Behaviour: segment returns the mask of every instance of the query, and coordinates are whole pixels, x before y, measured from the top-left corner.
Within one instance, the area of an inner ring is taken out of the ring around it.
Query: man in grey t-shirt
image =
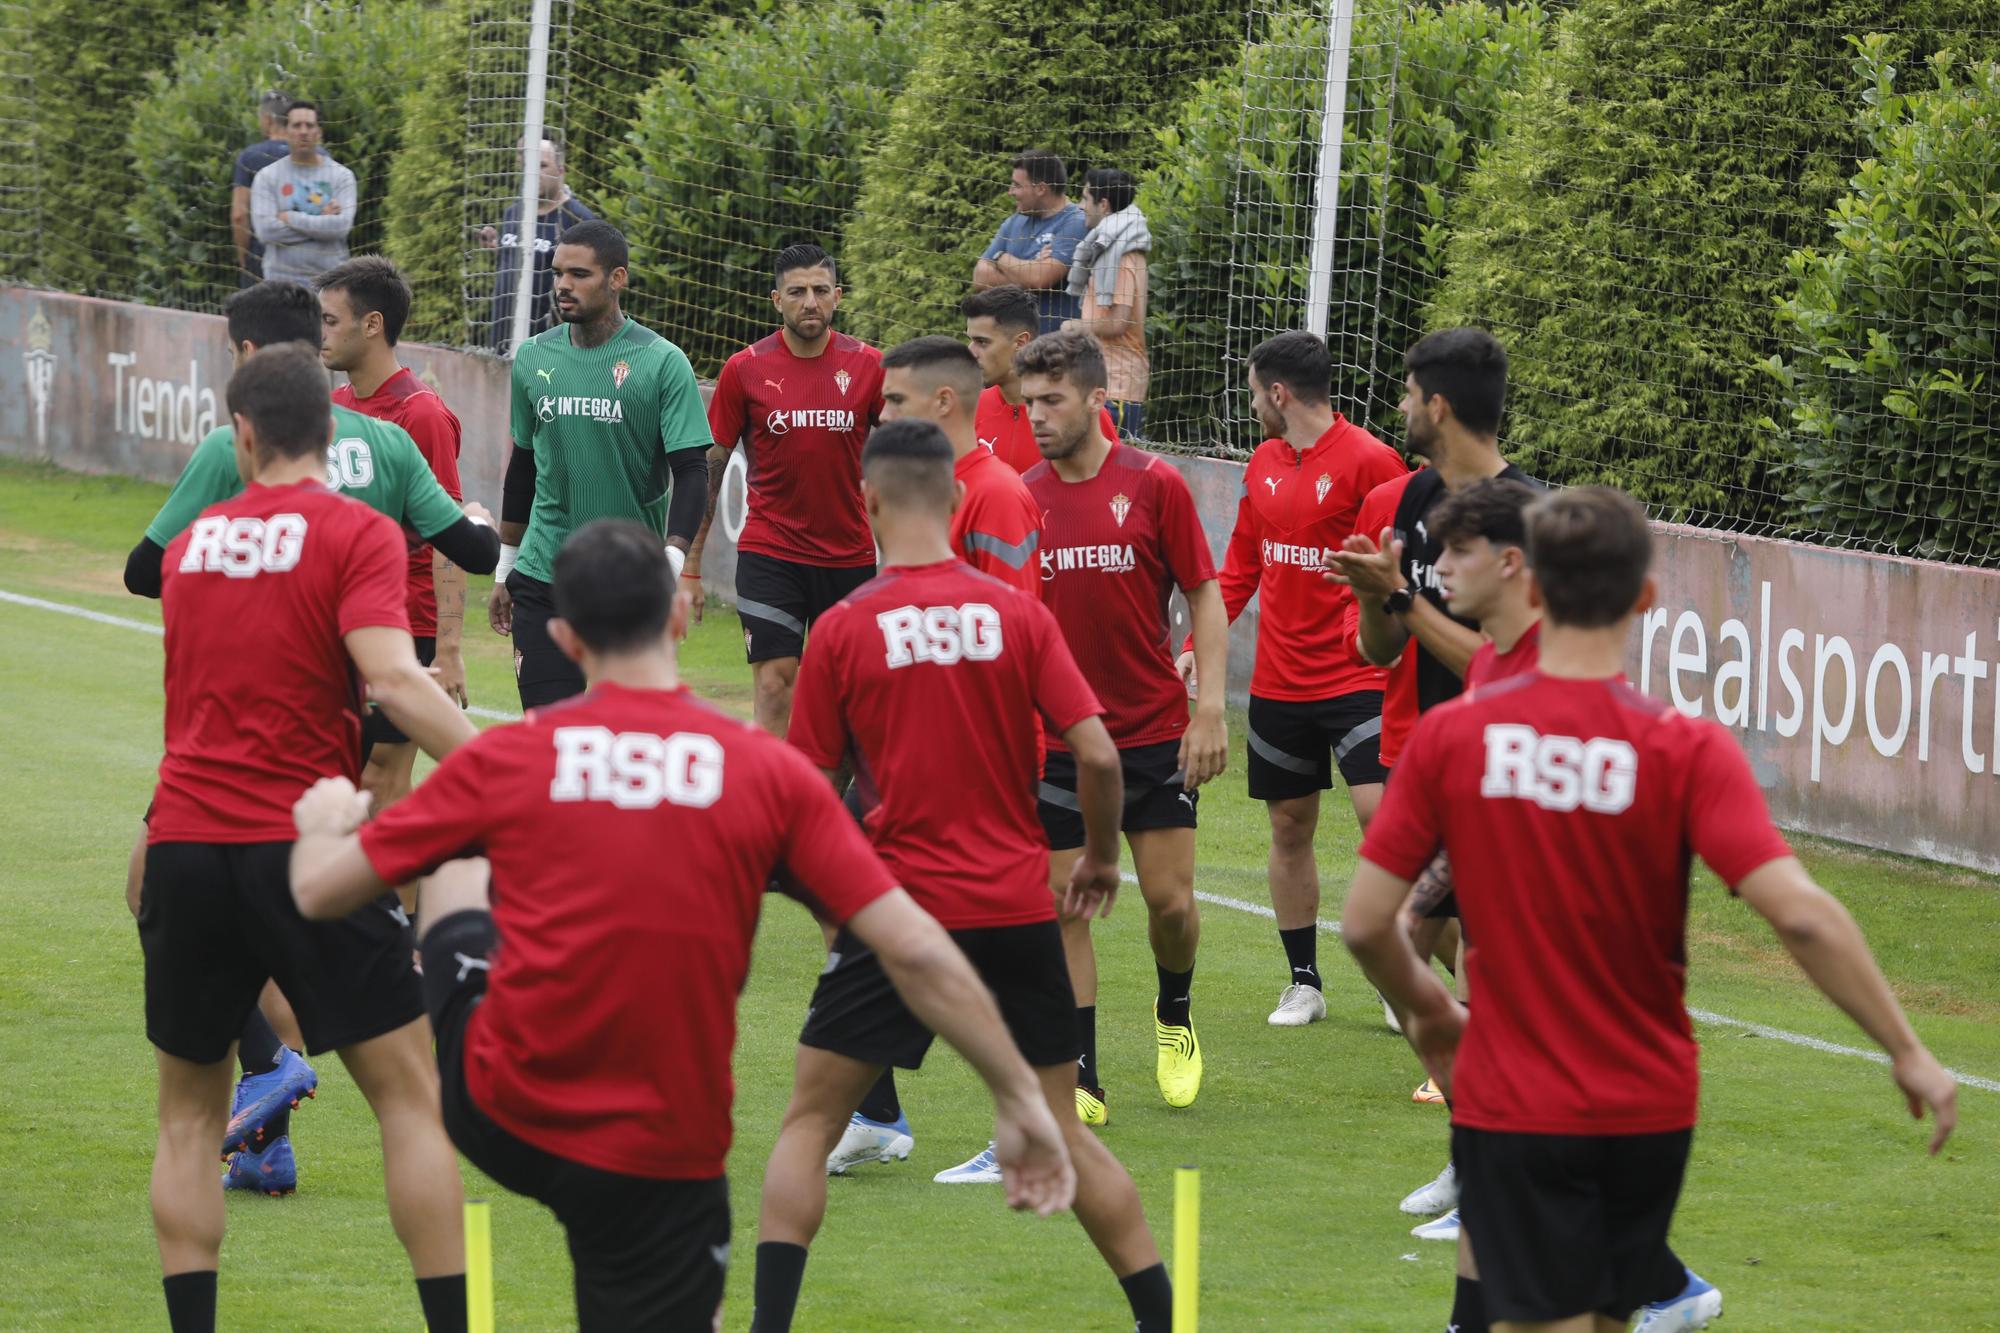
[[[263,277],[308,282],[350,257],[346,239],[354,224],[357,204],[355,176],[320,149],[321,131],[317,106],[309,101],[292,101],[284,125],[289,154],[259,170],[252,185],[252,224],[256,237],[264,244]]]

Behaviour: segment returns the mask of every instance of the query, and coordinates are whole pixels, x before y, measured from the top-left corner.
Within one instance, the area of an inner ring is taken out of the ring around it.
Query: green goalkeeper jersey
[[[366,504],[427,541],[450,528],[464,515],[461,506],[444,490],[412,438],[399,426],[338,406],[332,407],[333,441],[328,451],[327,486]],[[221,426],[204,436],[145,535],[163,549],[207,507],[240,493],[244,486],[235,463],[232,426]]]
[[[669,494],[668,453],[711,445],[705,409],[691,365],[676,345],[628,318],[614,336],[600,346],[582,349],[571,342],[572,325],[562,324],[528,341],[517,351],[511,371],[511,426],[514,445],[534,453],[535,497],[516,566],[526,577],[550,583],[555,555],[571,531],[598,518],[624,518],[642,522],[663,537]]]

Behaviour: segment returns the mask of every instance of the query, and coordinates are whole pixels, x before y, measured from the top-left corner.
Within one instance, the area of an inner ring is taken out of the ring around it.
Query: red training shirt
[[[399,426],[410,435],[444,490],[455,500],[463,501],[459,467],[462,438],[461,423],[439,395],[407,368],[401,368],[367,398],[358,398],[349,382],[333,390],[333,403]],[[408,612],[413,636],[433,637],[437,634],[435,589],[431,545],[419,543],[411,547],[408,564]]]
[[[1253,595],[1259,595],[1260,611],[1251,693],[1263,699],[1299,702],[1324,701],[1354,692],[1384,690],[1387,672],[1356,660],[1342,646],[1343,621],[1354,596],[1349,588],[1323,579],[1331,555],[1354,532],[1363,501],[1375,487],[1409,472],[1400,455],[1364,429],[1336,414],[1333,424],[1303,455],[1283,439],[1268,439],[1254,452],[1244,472],[1244,491],[1220,577],[1226,612],[1233,623]]]
[[[1531,624],[1512,648],[1503,654],[1499,652],[1495,643],[1489,639],[1478,648],[1469,662],[1464,681],[1467,691],[1538,669],[1539,659],[1539,635],[1542,621],[1537,620]]]
[[[1008,404],[999,385],[992,385],[983,390],[976,404],[975,429],[979,441],[1016,472],[1024,474],[1042,461],[1028,418],[1025,404]],[[1102,409],[1100,417],[1100,431],[1105,439],[1116,443],[1120,438],[1109,409]]]
[[[730,449],[747,437],[750,445],[747,518],[737,549],[819,567],[846,568],[872,566],[876,551],[859,492],[861,449],[881,410],[880,351],[855,338],[835,332],[819,357],[795,357],[778,331],[734,354],[722,369],[707,409],[714,441]]]
[[[361,849],[384,882],[404,883],[459,855],[481,852],[492,861],[492,910],[500,938],[485,997],[469,1019],[464,1058],[468,1088],[477,1106],[505,1130],[549,1153],[599,1169],[658,1179],[711,1179],[721,1175],[731,1140],[736,1011],[764,893],[771,879],[841,922],[895,886],[822,776],[783,742],[706,706],[685,690],[638,690],[600,682],[586,694],[486,732],[456,751],[422,785],[361,829]]]
[[[1167,461],[1130,446],[1114,443],[1095,477],[1074,484],[1063,481],[1045,461],[1022,478],[1043,513],[1040,556],[1043,597],[1092,689],[1107,703],[1104,720],[1112,738],[1121,749],[1179,740],[1188,723],[1188,697],[1169,652],[1169,599],[1176,584],[1185,592],[1217,577],[1189,486]],[[1050,749],[1064,748],[1051,735]]]
[[[1051,921],[1057,915],[1048,884],[1048,845],[1035,811],[1041,717],[1056,735],[1103,711],[1063,641],[1054,617],[1036,600],[954,559],[929,565],[891,567],[818,619],[800,666],[788,739],[821,769],[837,769],[851,750],[858,752],[857,772],[878,798],[864,821],[871,841],[900,883],[949,930]]]
[[[955,464],[955,478],[966,487],[964,498],[952,517],[950,537],[953,547],[969,565],[1039,599],[1041,592],[1040,568],[1036,556],[1039,545],[1040,510],[1017,473],[987,449],[975,447]]]
[[[252,484],[237,496],[210,506],[168,544],[163,561],[162,613],[165,626],[165,749],[148,827],[149,843],[188,842],[241,844],[295,840],[291,806],[318,779],[332,775],[358,780],[362,695],[343,637],[363,627],[407,629],[405,547],[400,527],[369,507],[310,480],[276,487]]]
[[[1623,678],[1567,681],[1535,671],[1491,684],[1423,715],[1364,840],[1360,855],[1398,877],[1414,881],[1441,845],[1449,854],[1466,937],[1472,1012],[1455,1063],[1453,1123],[1489,1131],[1597,1136],[1672,1132],[1695,1124],[1698,1094],[1697,1048],[1684,1002],[1686,915],[1690,858],[1698,854],[1729,886],[1790,851],[1770,820],[1762,793],[1735,739],[1711,720],[1691,719],[1633,689]]]

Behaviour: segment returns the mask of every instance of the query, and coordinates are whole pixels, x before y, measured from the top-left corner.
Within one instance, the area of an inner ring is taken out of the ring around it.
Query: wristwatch
[[[1408,612],[1413,606],[1418,592],[1414,586],[1407,584],[1387,596],[1382,603],[1383,610],[1390,614],[1400,614]]]

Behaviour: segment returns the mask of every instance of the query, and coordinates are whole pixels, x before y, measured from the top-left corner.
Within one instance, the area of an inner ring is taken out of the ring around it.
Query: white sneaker
[[[1722,1313],[1722,1293],[1709,1283],[1688,1269],[1686,1286],[1677,1297],[1642,1307],[1634,1333],[1681,1333],[1685,1330],[1704,1329]]]
[[[1402,1035],[1403,1030],[1401,1024],[1392,1004],[1378,990],[1378,996],[1381,1000],[1386,1026],[1393,1034]]]
[[[1425,1240],[1456,1242],[1460,1234],[1460,1220],[1458,1212],[1455,1208],[1443,1216],[1413,1228],[1410,1233],[1414,1237]]]
[[[935,1183],[993,1184],[1002,1182],[1002,1175],[995,1155],[993,1143],[989,1143],[984,1149],[966,1162],[940,1172],[933,1177]]]
[[[884,1124],[866,1119],[857,1112],[852,1115],[839,1143],[827,1159],[827,1170],[830,1175],[844,1174],[851,1167],[869,1162],[885,1163],[907,1159],[915,1145],[907,1121],[900,1118],[895,1124]]]
[[[1449,1162],[1437,1178],[1406,1196],[1399,1205],[1401,1211],[1416,1216],[1431,1216],[1456,1209],[1460,1198],[1460,1188],[1455,1176],[1455,1166]]]
[[[1270,1025],[1291,1027],[1304,1026],[1322,1019],[1326,1013],[1326,1005],[1322,991],[1314,987],[1295,983],[1285,988],[1277,1008],[1267,1017]]]

